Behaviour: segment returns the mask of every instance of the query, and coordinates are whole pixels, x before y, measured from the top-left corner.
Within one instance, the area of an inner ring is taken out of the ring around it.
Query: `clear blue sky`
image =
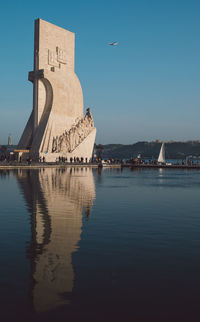
[[[14,143],[17,143],[32,109],[32,85],[27,79],[28,71],[33,70],[33,43],[34,21],[38,17],[74,32],[76,36],[76,72],[81,82],[84,95],[84,107],[91,107],[97,129],[97,143],[122,143],[127,144],[143,140],[179,140],[200,139],[200,0],[131,0],[115,1],[65,0],[53,1],[49,0],[19,1],[10,1],[1,1],[0,10],[1,49],[0,54],[1,67],[0,72],[0,144],[7,143],[8,133],[12,134]],[[113,47],[108,45],[108,41],[119,41],[119,46]]]

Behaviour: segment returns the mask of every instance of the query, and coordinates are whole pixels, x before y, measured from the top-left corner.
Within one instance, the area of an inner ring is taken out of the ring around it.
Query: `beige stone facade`
[[[34,71],[29,73],[29,79],[33,84],[33,110],[18,145],[18,149],[30,149],[30,153],[33,159],[45,156],[46,161],[55,161],[60,157],[77,157],[91,159],[96,132],[90,110],[88,109],[86,115],[83,114],[83,95],[81,86],[79,80],[74,71],[75,35],[71,32],[40,19],[35,22],[34,53]]]

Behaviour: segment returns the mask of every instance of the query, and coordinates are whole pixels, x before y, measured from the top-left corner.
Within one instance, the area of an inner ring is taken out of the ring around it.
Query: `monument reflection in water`
[[[45,169],[27,171],[19,170],[17,178],[31,214],[31,239],[30,244],[27,249],[27,255],[30,260],[31,266],[31,276],[30,295],[34,311],[39,312],[43,312],[54,309],[64,304],[70,303],[70,296],[73,289],[74,277],[75,279],[72,261],[72,253],[76,252],[78,248],[78,243],[81,239],[82,225],[82,215],[84,212],[87,217],[90,214],[95,196],[95,187],[92,170],[88,168],[70,169],[45,168]]]

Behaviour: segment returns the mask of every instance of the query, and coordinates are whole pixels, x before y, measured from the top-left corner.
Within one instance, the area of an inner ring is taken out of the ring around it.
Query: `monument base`
[[[43,153],[39,153],[38,155],[34,154],[30,154],[30,156],[33,160],[37,160],[41,159],[43,162],[43,157],[45,161],[46,162],[55,162],[59,161],[59,158],[66,158],[67,162],[70,162],[70,158],[75,158],[79,158],[80,161],[82,157],[84,162],[90,162],[93,151],[94,143],[96,135],[96,128],[94,128],[89,135],[85,138],[83,142],[78,145],[72,152],[67,152],[61,151],[63,152]]]

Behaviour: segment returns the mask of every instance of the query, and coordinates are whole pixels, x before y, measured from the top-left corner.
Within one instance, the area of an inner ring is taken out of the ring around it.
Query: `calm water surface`
[[[88,168],[70,169],[47,168],[39,170],[26,170],[0,171],[0,279],[1,321],[136,321],[160,321],[191,321],[200,321],[200,197],[200,171],[190,170],[147,169],[138,171],[110,169],[104,169],[100,172]]]

